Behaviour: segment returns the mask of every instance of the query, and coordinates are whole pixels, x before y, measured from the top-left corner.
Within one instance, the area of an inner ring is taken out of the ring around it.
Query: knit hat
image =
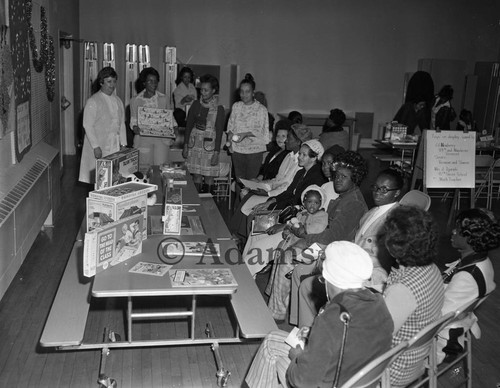
[[[306,125],[300,124],[293,124],[291,127],[293,131],[297,137],[301,142],[304,142],[310,140],[313,136],[311,131]]]
[[[319,186],[314,184],[309,186],[302,192],[301,198],[301,202],[303,205],[305,198],[306,194],[310,191],[316,191],[320,194],[321,200],[321,208],[325,209],[327,204],[325,203],[326,199],[326,196],[325,191]]]
[[[325,253],[326,258],[323,264],[322,274],[325,280],[337,287],[341,289],[348,289],[361,288],[364,282],[372,276],[373,266],[372,260],[369,255],[364,249],[353,243],[346,241],[336,241],[326,246]]]
[[[317,155],[318,160],[320,160],[324,152],[324,149],[321,143],[316,139],[311,139],[313,140],[309,140],[302,143],[302,145],[307,145],[310,149],[316,153],[317,153],[318,157]]]

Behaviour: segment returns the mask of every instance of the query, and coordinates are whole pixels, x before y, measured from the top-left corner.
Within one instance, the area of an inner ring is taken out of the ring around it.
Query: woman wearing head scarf
[[[269,333],[261,345],[250,367],[245,380],[249,387],[324,387],[341,386],[363,366],[389,349],[393,330],[393,324],[381,294],[371,292],[362,286],[364,281],[372,274],[372,263],[367,253],[355,244],[345,241],[338,241],[329,245],[325,250],[326,256],[322,272],[325,290],[328,296],[328,301],[318,314],[307,335],[306,329],[301,329],[298,336],[292,336],[296,341],[285,342],[289,333],[280,330]],[[343,358],[339,360],[344,334],[347,334],[343,348]],[[340,374],[335,376],[340,362]],[[343,323],[348,319],[348,327]]]
[[[116,88],[117,74],[115,70],[111,67],[105,67],[99,71],[97,79],[98,86],[100,87],[99,91],[91,96],[86,103],[84,111],[83,124],[85,131],[85,135],[80,168],[79,181],[87,183],[95,183],[95,172],[96,160],[118,151],[127,145],[124,108],[123,103],[119,97],[114,92]]]
[[[258,206],[264,203],[270,198],[278,195],[285,191],[292,181],[297,171],[301,168],[298,164],[298,155],[302,142],[307,141],[312,139],[312,133],[308,127],[298,124],[293,124],[288,131],[285,142],[286,154],[280,163],[279,168],[275,176],[264,179],[259,182],[259,186],[264,187],[267,189],[252,190],[243,198],[241,203],[235,210],[234,214],[230,221],[229,228],[235,238],[246,241],[248,234],[249,217],[254,210],[265,209],[266,205]],[[278,128],[278,133],[284,131]],[[278,122],[277,125],[283,125]]]
[[[301,193],[309,186],[314,184],[321,186],[326,180],[322,172],[320,163],[318,163],[324,151],[319,141],[314,139],[303,142],[298,155],[298,165],[303,168],[298,170],[294,177],[292,182],[284,192],[267,200],[264,204],[258,205],[270,210],[274,209],[281,210],[289,206],[301,205]],[[267,234],[252,236],[248,239],[243,252],[243,258],[247,264],[253,276],[262,269],[272,258],[272,249],[276,247],[281,240],[281,233],[284,228],[283,224],[277,224],[268,229]],[[271,253],[271,258],[267,256]]]

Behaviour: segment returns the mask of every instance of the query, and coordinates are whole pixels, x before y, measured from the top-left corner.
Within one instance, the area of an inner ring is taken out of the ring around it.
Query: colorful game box
[[[100,159],[96,160],[96,180],[94,188],[98,190],[125,182],[126,177],[138,171],[139,171],[139,153],[138,149],[128,148],[124,149]]]

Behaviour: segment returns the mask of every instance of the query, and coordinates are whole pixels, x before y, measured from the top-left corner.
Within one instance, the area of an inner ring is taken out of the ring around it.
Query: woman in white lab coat
[[[92,95],[86,103],[84,111],[83,124],[85,134],[80,167],[79,181],[87,183],[95,183],[95,165],[96,160],[118,151],[127,144],[125,123],[124,106],[122,100],[114,93],[116,88],[117,76],[116,71],[111,67],[104,67],[98,74],[97,82],[100,88],[99,91]]]

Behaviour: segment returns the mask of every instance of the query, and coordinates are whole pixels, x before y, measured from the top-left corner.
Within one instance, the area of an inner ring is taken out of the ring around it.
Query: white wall
[[[375,112],[375,123],[390,120],[401,103],[404,73],[417,70],[418,58],[442,58],[467,60],[469,72],[477,60],[494,61],[499,59],[500,37],[499,17],[500,1],[481,0],[474,2],[463,0],[380,1],[364,0],[353,1],[343,0],[170,0],[114,1],[86,0],[80,2],[80,35],[82,39],[116,43],[118,47],[117,72],[124,73],[124,47],[126,43],[147,44],[151,45],[152,65],[161,70],[162,46],[176,46],[179,60],[199,64],[239,64],[241,77],[247,72],[252,73],[257,81],[257,89],[266,92],[270,111],[274,113],[292,110],[326,112],[335,106],[348,111]]]

